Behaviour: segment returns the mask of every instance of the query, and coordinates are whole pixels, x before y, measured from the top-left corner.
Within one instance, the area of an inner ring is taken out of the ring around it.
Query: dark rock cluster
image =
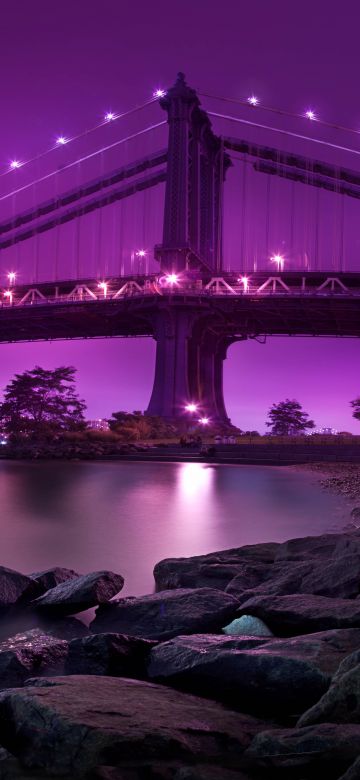
[[[255,780],[271,778],[302,780],[360,780],[360,531],[355,531],[291,540],[283,544],[261,544],[184,559],[164,560],[155,566],[156,593],[135,598],[119,598],[124,578],[109,571],[80,575],[71,570],[57,568],[27,576],[0,567],[0,771],[0,780],[51,778],[101,780]],[[74,614],[97,605],[96,616],[88,629]]]

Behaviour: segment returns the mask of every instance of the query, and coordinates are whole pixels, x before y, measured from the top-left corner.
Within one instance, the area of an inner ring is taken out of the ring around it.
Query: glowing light
[[[248,103],[253,106],[257,106],[259,102],[258,98],[255,96],[253,95],[248,98]]]
[[[198,407],[197,406],[195,403],[190,403],[185,406],[185,410],[189,412],[196,412]]]
[[[243,286],[244,292],[247,292],[249,288],[249,281],[248,277],[244,276],[240,277],[239,281]]]
[[[308,109],[305,113],[305,115],[308,119],[312,121],[316,120],[316,115],[314,111],[310,109]]]
[[[173,273],[166,275],[166,282],[171,285],[177,284],[179,278],[177,274]]]
[[[16,169],[20,168],[21,164],[20,161],[16,160],[12,160],[10,163],[10,168],[12,169]]]
[[[284,270],[284,266],[285,260],[283,256],[279,254],[274,254],[276,255],[272,256],[271,261],[277,264],[278,268],[278,270]]]
[[[210,421],[208,417],[203,417],[199,419],[199,421],[202,425],[206,425],[209,424]]]
[[[9,303],[12,304],[13,294],[10,290],[4,292],[4,297],[9,299]]]
[[[63,136],[59,136],[56,140],[57,145],[62,146],[60,145],[65,145],[67,143],[67,139]]]
[[[144,250],[139,250],[136,254],[137,257],[141,257],[142,258],[146,256],[146,251]]]
[[[107,121],[109,122],[115,119],[115,114],[111,111],[110,111],[105,114],[105,121]]]
[[[12,284],[15,282],[16,277],[16,273],[14,272],[10,272],[6,275],[8,276],[9,283]]]
[[[108,284],[105,282],[101,282],[98,284],[98,288],[102,289],[103,291],[104,298],[108,297],[107,296],[107,290]]]
[[[162,98],[166,95],[166,91],[160,88],[157,88],[153,93],[153,97],[158,99]]]

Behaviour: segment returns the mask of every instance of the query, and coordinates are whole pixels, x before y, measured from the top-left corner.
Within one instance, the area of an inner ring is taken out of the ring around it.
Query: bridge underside
[[[171,419],[184,418],[184,407],[190,402],[196,403],[200,413],[218,422],[229,423],[222,393],[223,364],[229,345],[239,340],[267,336],[360,337],[360,298],[345,295],[303,296],[274,294],[264,297],[245,295],[236,297],[184,295],[173,293],[160,297],[151,295],[130,297],[125,300],[108,300],[31,304],[27,306],[3,308],[0,313],[0,342],[10,342],[119,337],[152,337],[157,341],[155,378],[148,413]]]

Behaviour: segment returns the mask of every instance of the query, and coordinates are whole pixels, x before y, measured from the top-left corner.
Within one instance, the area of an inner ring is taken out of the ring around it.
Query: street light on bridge
[[[271,257],[271,261],[277,264],[277,267],[278,271],[283,271],[284,269],[285,258],[281,255],[280,254],[276,254]]]
[[[210,421],[208,417],[203,417],[199,419],[199,423],[201,423],[203,425],[208,425]]]
[[[243,276],[238,279],[238,280],[243,286],[243,292],[246,293],[248,292],[249,288],[249,279],[247,276]]]
[[[14,272],[9,272],[7,275],[9,282],[10,286],[11,285],[15,283],[16,276],[16,273]]]
[[[198,408],[197,404],[190,402],[185,406],[185,410],[192,413],[196,412]]]
[[[178,283],[179,279],[178,275],[174,273],[170,273],[165,277],[166,283],[170,285],[174,285]]]
[[[9,299],[9,303],[11,306],[13,298],[13,293],[9,290],[4,292],[4,297]]]
[[[108,286],[106,282],[100,282],[97,287],[103,290],[103,295],[105,299],[107,296],[107,288]]]

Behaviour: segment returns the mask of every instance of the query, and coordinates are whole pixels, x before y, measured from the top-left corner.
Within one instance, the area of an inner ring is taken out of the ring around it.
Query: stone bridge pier
[[[157,311],[154,332],[157,345],[154,383],[150,402],[146,413],[172,420],[185,419],[187,414],[185,408],[188,403],[195,403],[198,408],[198,416],[207,416],[213,422],[231,424],[226,411],[223,393],[223,365],[229,345],[239,339],[236,337],[230,338],[216,331],[208,317],[192,308],[170,306]]]

